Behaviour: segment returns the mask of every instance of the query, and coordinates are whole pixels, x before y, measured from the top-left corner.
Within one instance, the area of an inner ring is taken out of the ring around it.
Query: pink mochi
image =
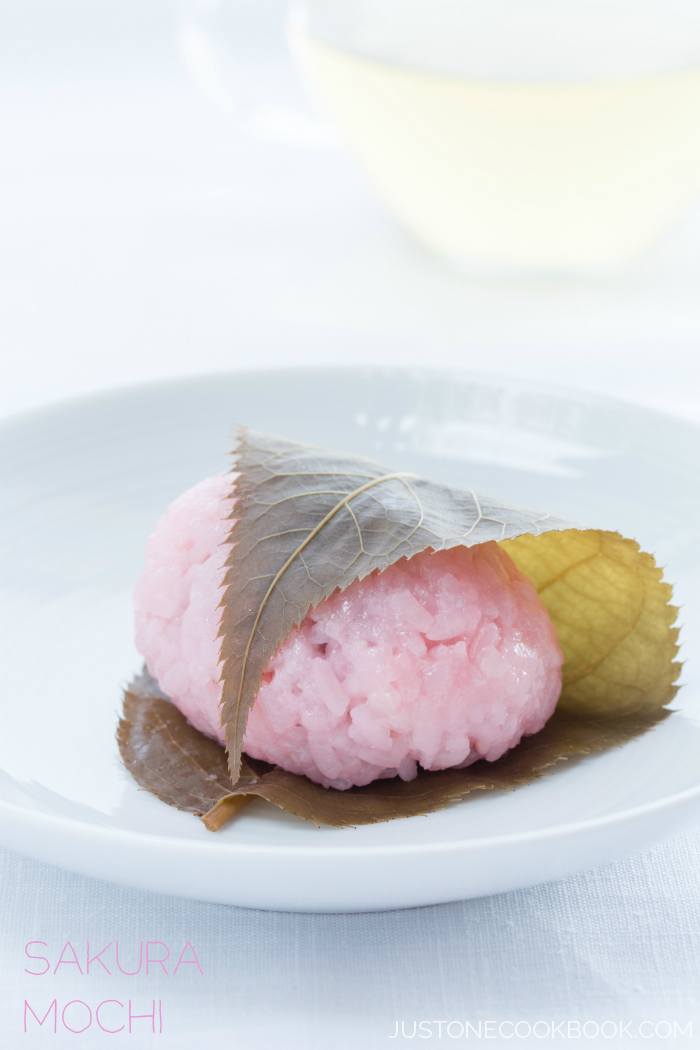
[[[420,554],[350,586],[313,609],[270,661],[246,727],[245,752],[329,787],[344,789],[386,777],[414,778],[419,766],[429,771],[465,766],[479,759],[495,761],[527,735],[539,732],[554,711],[561,689],[562,654],[552,624],[536,590],[495,542],[472,547]],[[221,584],[229,522],[231,477],[209,477],[177,498],[165,512],[147,543],[146,565],[135,592],[136,645],[160,686],[195,727],[223,743],[225,737],[220,723],[219,638]]]

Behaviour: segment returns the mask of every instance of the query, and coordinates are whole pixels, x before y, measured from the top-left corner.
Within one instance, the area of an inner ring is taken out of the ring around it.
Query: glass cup
[[[608,271],[621,267],[664,232],[696,197],[700,186],[700,3],[696,0],[382,0],[302,0],[290,13],[290,38],[304,74],[388,207],[424,244],[476,271]]]

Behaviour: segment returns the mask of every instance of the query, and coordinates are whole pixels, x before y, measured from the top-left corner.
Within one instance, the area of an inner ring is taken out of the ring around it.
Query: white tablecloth
[[[218,5],[71,0],[61,4],[7,1],[0,13],[0,107],[3,131],[0,262],[0,411],[7,413],[95,387],[209,369],[360,360],[460,364],[614,393],[700,420],[699,369],[692,354],[700,336],[697,276],[700,257],[700,214],[636,267],[610,284],[468,282],[423,253],[387,220],[328,130],[310,114],[284,53],[280,3]],[[22,1035],[22,1001],[108,998],[164,1001],[163,1047],[346,1048],[391,1046],[398,1021],[406,1042],[464,1042],[472,1024],[485,1045],[568,1045],[580,1041],[661,1046],[668,1022],[684,1047],[692,1020],[699,1040],[698,946],[700,939],[700,827],[642,855],[562,882],[500,897],[400,913],[342,916],[266,914],[163,898],[92,881],[0,852],[2,1046],[75,1046],[76,1036]],[[163,941],[176,954],[187,940],[195,946],[205,974],[185,966],[177,975],[121,978],[63,967],[54,981],[25,974],[25,942],[44,941],[53,964],[67,939],[82,951],[117,939],[132,955],[141,941]],[[137,1024],[135,1035],[85,1034],[82,1045],[150,1045]]]
[[[698,1004],[698,932],[700,928],[700,828],[630,860],[560,882],[501,896],[422,909],[357,915],[309,915],[259,912],[161,897],[96,882],[6,854],[0,855],[3,918],[2,953],[2,1023],[11,1047],[75,1046],[76,1036],[22,1036],[22,1006],[27,997],[38,1012],[56,994],[62,1002],[77,997],[94,1005],[106,997],[126,1000],[130,994],[142,1013],[153,998],[163,999],[165,1032],[155,1044],[176,1050],[285,1047],[303,1050],[372,1050],[399,1045],[464,1045],[457,1026],[482,1022],[483,1038],[465,1045],[502,1045],[486,1029],[486,1022],[501,1022],[504,1045],[597,1045],[597,1041],[557,1036],[560,1021],[588,1023],[591,1036],[603,1022],[616,1022],[623,1037],[610,1045],[663,1045],[663,1039],[644,1038],[668,1021],[681,1033],[694,1021],[696,1041],[681,1036],[667,1046],[695,1047],[700,1023]],[[204,974],[184,966],[177,975],[130,978],[68,975],[54,981],[25,975],[24,944],[30,940],[44,940],[51,946],[43,952],[54,963],[66,938],[84,955],[86,940],[99,947],[117,937],[130,961],[142,940],[163,940],[176,955],[187,940],[195,946]],[[452,1038],[390,1040],[398,1019],[411,1034],[413,1021],[455,1021]],[[548,1026],[553,1038],[524,1038],[536,1021]],[[91,1046],[119,1044],[119,1038],[91,1032]],[[508,1022],[521,1022],[522,1039],[509,1038]],[[133,1035],[126,1045],[148,1046],[147,1038]]]

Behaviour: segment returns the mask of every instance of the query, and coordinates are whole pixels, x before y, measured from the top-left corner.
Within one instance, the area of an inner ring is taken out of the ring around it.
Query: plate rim
[[[584,832],[602,829],[675,808],[700,797],[700,782],[694,786],[656,800],[599,817],[589,818],[577,822],[561,823],[530,831],[498,835],[412,843],[349,845],[306,845],[234,842],[218,838],[212,831],[212,841],[192,839],[87,822],[37,809],[31,809],[0,799],[0,813],[7,813],[13,818],[58,830],[64,828],[83,831],[90,836],[98,835],[102,838],[181,848],[204,853],[224,850],[229,854],[269,854],[358,857],[368,854],[389,856],[398,854],[468,852],[473,849],[501,848],[514,844],[533,844],[556,838],[564,838]],[[353,831],[351,827],[332,831]],[[326,829],[320,827],[314,829],[321,833]],[[400,819],[415,820],[416,816]]]
[[[112,386],[103,386],[31,405],[0,415],[0,429],[28,422],[35,416],[49,416],[73,408],[77,409],[92,402],[136,395],[161,387],[180,388],[193,384],[219,380],[266,378],[290,378],[305,374],[328,378],[343,375],[389,378],[393,375],[417,381],[424,377],[446,381],[452,379],[517,388],[518,392],[539,392],[609,409],[617,408],[638,415],[651,415],[667,424],[681,427],[700,439],[700,421],[631,399],[562,384],[530,379],[523,374],[508,375],[493,371],[441,365],[416,365],[328,364],[300,363],[300,365],[229,368],[202,372],[184,373],[138,381],[118,383]]]

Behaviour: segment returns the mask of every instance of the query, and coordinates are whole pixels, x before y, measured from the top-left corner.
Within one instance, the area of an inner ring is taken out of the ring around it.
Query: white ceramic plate
[[[5,422],[0,429],[0,637],[4,703],[0,751],[0,837],[8,845],[35,857],[99,877],[169,893],[263,908],[313,910],[364,910],[424,904],[496,892],[555,878],[646,844],[700,809],[700,731],[697,677],[688,672],[671,719],[616,752],[584,760],[519,791],[474,798],[433,815],[354,829],[317,829],[257,802],[225,830],[212,836],[195,817],[177,812],[137,789],[119,763],[114,737],[121,686],[140,663],[132,643],[131,590],[141,563],[144,541],[157,515],[177,492],[209,473],[225,470],[233,423],[243,420],[256,427],[378,458],[390,464],[488,492],[586,524],[617,527],[657,553],[683,604],[685,656],[694,648],[698,629],[700,429],[626,404],[459,374],[357,370],[241,373],[139,387],[77,401]]]

